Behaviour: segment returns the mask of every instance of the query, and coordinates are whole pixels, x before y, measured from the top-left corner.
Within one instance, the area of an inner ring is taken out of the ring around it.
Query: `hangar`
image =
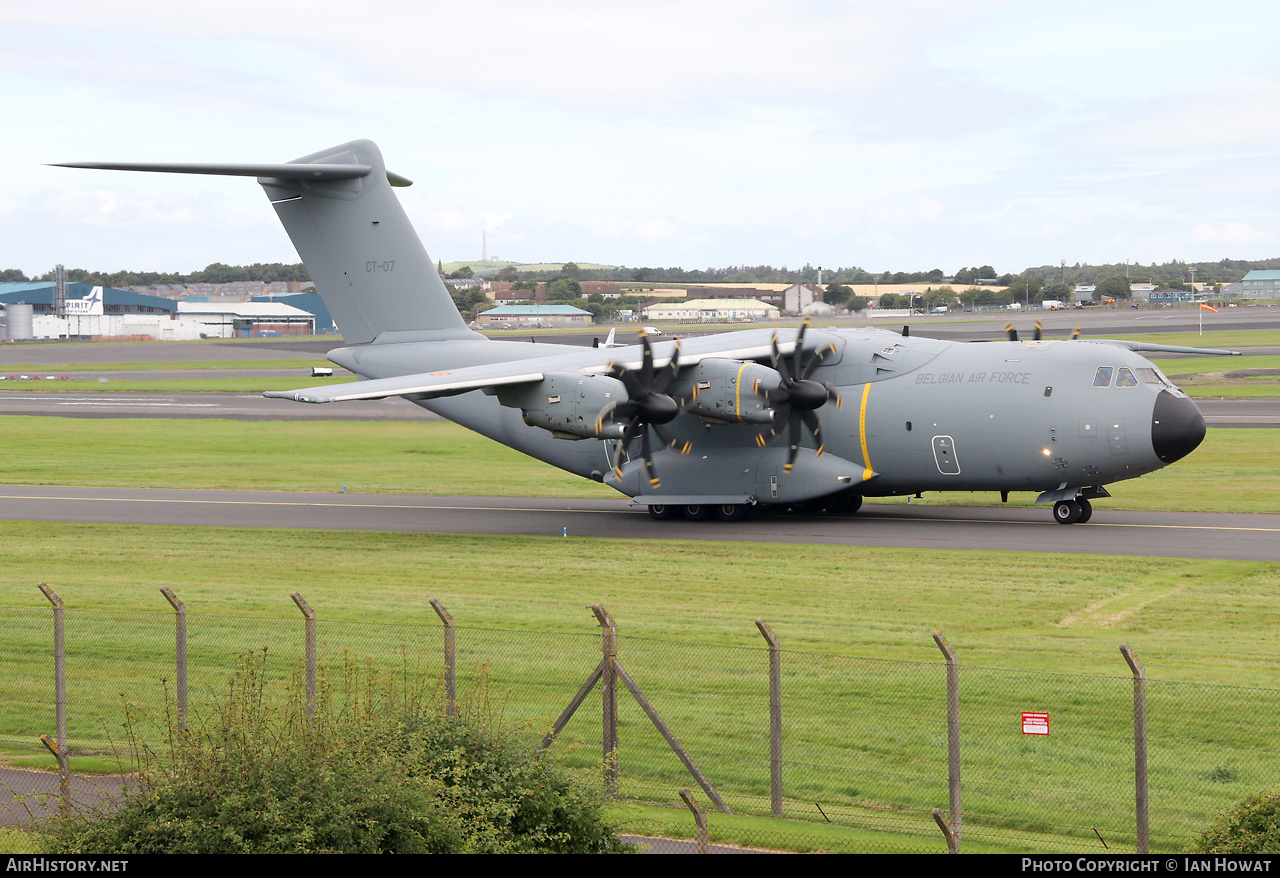
[[[114,338],[169,340],[246,337],[262,334],[309,334],[314,331],[314,315],[284,304],[260,305],[252,303],[208,304],[175,300],[78,282],[66,283],[66,303],[62,314],[58,314],[53,281],[0,283],[0,304],[3,308],[3,338],[7,340],[105,339]]]
[[[719,298],[715,299],[697,299],[681,302],[658,303],[643,309],[643,316],[645,320],[663,321],[668,320],[703,323],[722,322],[765,321],[775,319],[779,316],[779,307],[753,299]]]
[[[524,304],[522,305],[504,305],[484,311],[477,316],[477,323],[485,327],[500,325],[510,325],[527,326],[534,325],[557,326],[587,325],[593,323],[593,316],[591,312],[568,305],[538,304]]]

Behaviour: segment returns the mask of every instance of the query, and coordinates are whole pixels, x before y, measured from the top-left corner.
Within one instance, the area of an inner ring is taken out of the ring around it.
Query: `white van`
[[[646,326],[642,328],[643,333],[652,337],[659,337],[664,335],[663,332],[655,327],[650,326]]]

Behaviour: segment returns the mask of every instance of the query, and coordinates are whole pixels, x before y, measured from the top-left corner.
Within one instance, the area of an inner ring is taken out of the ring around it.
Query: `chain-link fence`
[[[897,661],[787,648],[785,633],[746,621],[741,645],[710,645],[631,637],[597,606],[598,625],[571,633],[470,628],[436,601],[438,618],[398,624],[329,621],[296,597],[301,614],[269,619],[190,613],[173,597],[175,612],[149,613],[0,607],[0,747],[9,767],[0,770],[0,823],[26,823],[63,795],[75,800],[114,794],[134,738],[162,735],[222,693],[237,668],[237,654],[266,651],[268,672],[284,687],[314,685],[314,677],[352,660],[464,699],[481,689],[501,724],[516,727],[565,765],[615,790],[622,822],[638,845],[660,850],[936,851],[1087,852],[1184,849],[1212,818],[1250,793],[1280,783],[1280,761],[1269,728],[1280,711],[1280,691],[1148,680],[1136,656],[1128,665],[1118,649],[1114,677],[969,667],[937,633],[937,661]],[[131,733],[125,732],[125,705],[135,706]]]

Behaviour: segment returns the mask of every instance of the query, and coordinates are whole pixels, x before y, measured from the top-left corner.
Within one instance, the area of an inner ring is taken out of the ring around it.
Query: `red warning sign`
[[[1049,713],[1042,713],[1022,712],[1022,730],[1023,734],[1032,735],[1049,735]]]

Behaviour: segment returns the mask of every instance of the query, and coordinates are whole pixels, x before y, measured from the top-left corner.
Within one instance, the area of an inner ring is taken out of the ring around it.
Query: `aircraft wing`
[[[505,362],[401,376],[295,390],[264,392],[265,397],[317,404],[352,400],[379,399],[395,396],[414,396],[428,399],[454,395],[478,389],[543,381],[548,372],[606,373],[615,364],[627,370],[642,368],[641,346],[627,346],[614,360],[601,360],[599,350],[585,349],[583,353]],[[690,339],[681,350],[680,361],[681,369],[709,358],[727,358],[745,360],[763,359],[770,356],[772,348],[767,335],[761,334],[737,344],[726,344],[713,338]],[[795,350],[795,340],[777,342],[780,355],[788,355]],[[655,364],[660,368],[669,361],[670,354],[664,351]]]
[[[449,371],[426,373],[287,391],[270,391],[263,394],[266,398],[276,398],[316,404],[355,400],[381,399],[387,397],[412,395],[427,398],[444,397],[482,388],[542,381],[545,373],[534,371],[512,371],[511,364],[485,366]],[[483,374],[499,372],[500,368],[506,374]]]
[[[1241,356],[1241,352],[1224,349],[1211,349],[1192,347],[1168,345],[1136,341],[1098,338],[1099,339],[1080,339],[1092,343],[1106,344],[1125,348],[1135,352],[1159,352],[1197,354],[1217,356]]]

